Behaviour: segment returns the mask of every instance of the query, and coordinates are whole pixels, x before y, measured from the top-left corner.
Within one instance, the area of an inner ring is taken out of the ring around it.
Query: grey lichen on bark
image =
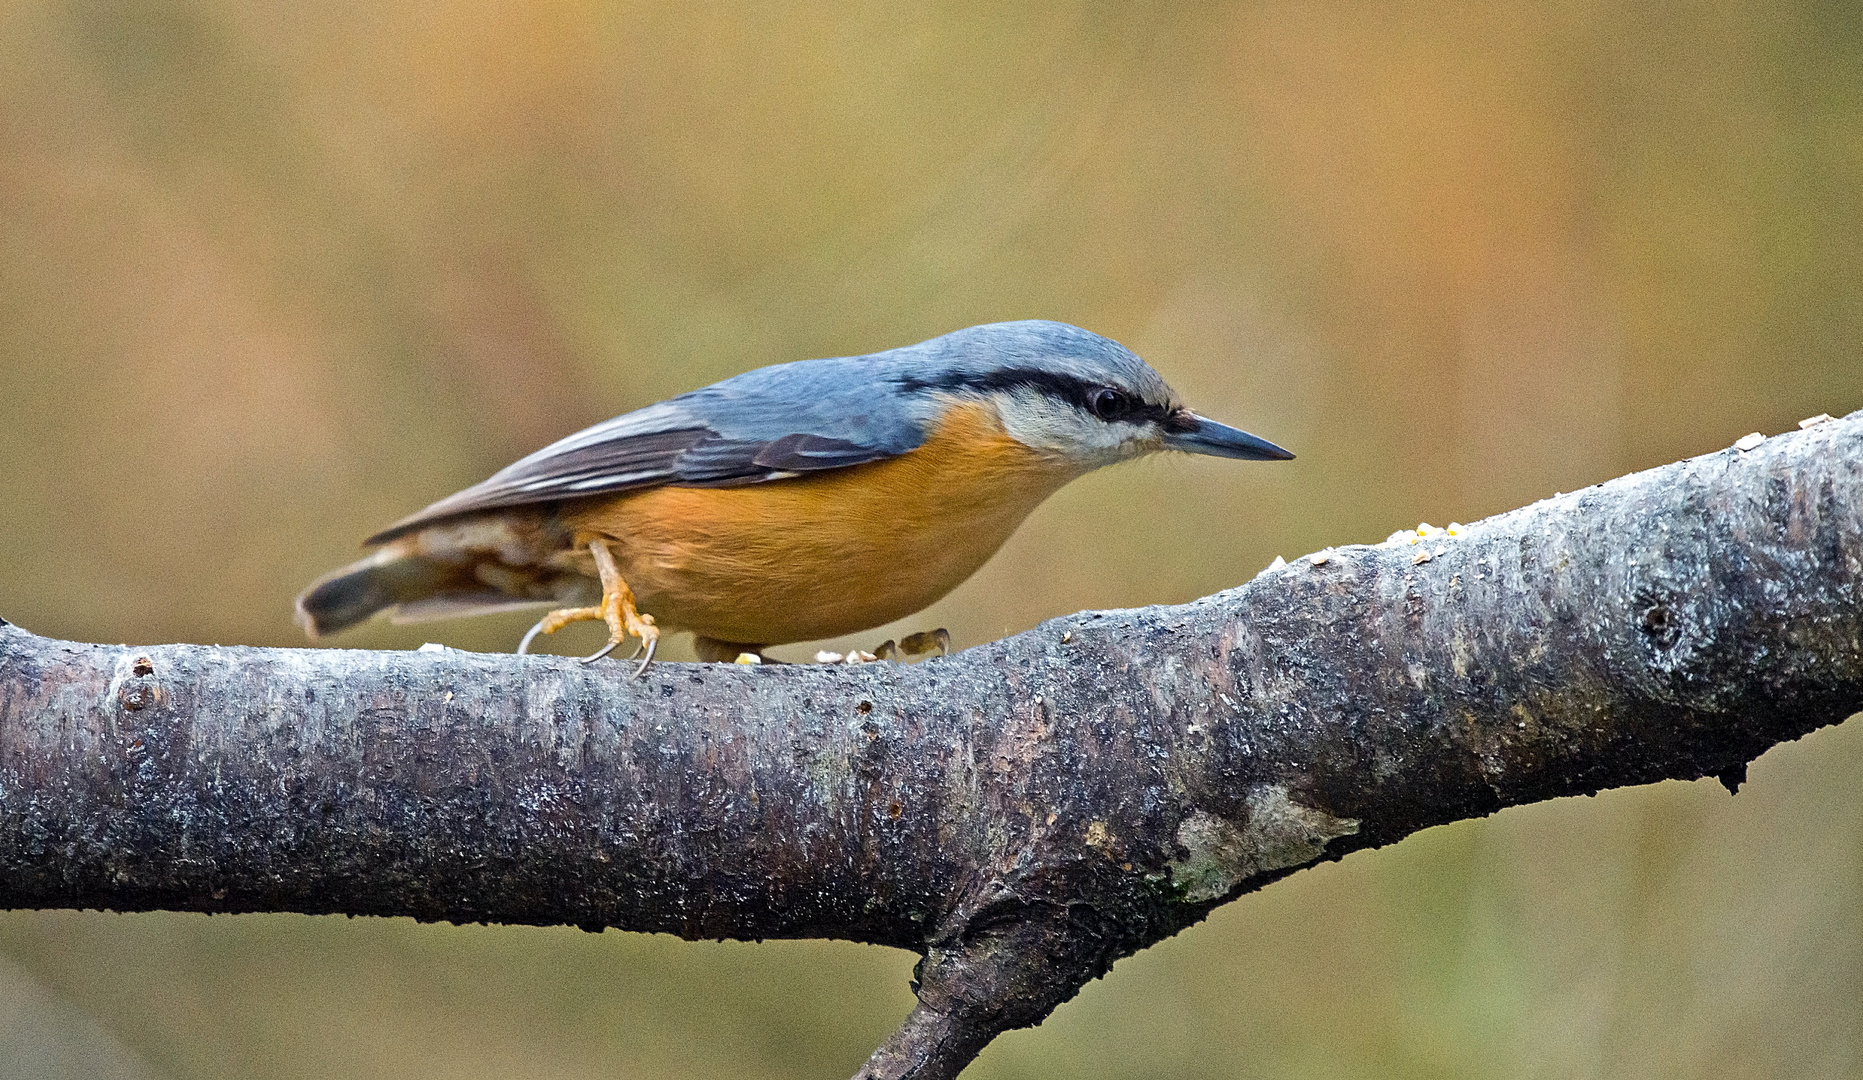
[[[860,1075],[952,1077],[999,1031],[1037,1022],[1116,960],[1199,921],[1215,906],[1310,864],[1504,806],[1670,777],[1739,779],[1753,756],[1863,707],[1863,414],[1631,476],[1440,535],[1318,552],[1190,605],[1077,614],[945,659],[902,668],[658,664],[637,681],[627,665],[499,655],[72,644],[0,627],[0,906],[372,914],[672,932],[689,938],[839,937],[919,951],[918,1006]]]

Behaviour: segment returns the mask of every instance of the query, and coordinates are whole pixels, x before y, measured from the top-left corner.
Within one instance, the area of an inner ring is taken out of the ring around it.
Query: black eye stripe
[[[935,380],[908,377],[900,380],[899,385],[906,391],[933,390],[1011,391],[1029,389],[1080,408],[1092,415],[1101,416],[1094,404],[1095,395],[1109,390],[1122,396],[1127,403],[1125,409],[1116,416],[1100,418],[1111,421],[1134,423],[1166,423],[1172,414],[1169,407],[1143,401],[1128,391],[1050,371],[1017,368],[980,373],[954,373]]]
[[[1132,407],[1121,419],[1126,422],[1139,423],[1150,422],[1168,426],[1168,421],[1171,415],[1171,410],[1165,406],[1146,403]]]

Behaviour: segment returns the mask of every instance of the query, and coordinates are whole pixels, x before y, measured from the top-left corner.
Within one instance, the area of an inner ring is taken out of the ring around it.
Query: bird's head
[[[1254,460],[1287,460],[1295,456],[1265,439],[1200,416],[1183,405],[1157,372],[1123,345],[1070,325],[1045,320],[979,325],[924,343],[925,355],[899,382],[909,392],[982,400],[994,406],[1008,435],[1029,447],[1089,469],[1163,450]]]

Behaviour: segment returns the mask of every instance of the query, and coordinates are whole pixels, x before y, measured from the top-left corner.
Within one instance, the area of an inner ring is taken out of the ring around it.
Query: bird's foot
[[[603,619],[603,610],[601,606],[588,607],[556,609],[547,613],[524,634],[516,650],[516,655],[526,655],[537,636],[544,634],[551,634],[572,622]]]
[[[634,673],[636,677],[642,676],[653,660],[660,634],[652,616],[638,611],[634,595],[619,573],[618,566],[606,542],[599,539],[589,542],[603,586],[603,599],[599,606],[557,609],[548,613],[524,635],[517,652],[524,655],[538,634],[550,634],[573,622],[601,620],[607,624],[610,634],[609,642],[601,649],[579,661],[586,664],[605,657],[630,636],[638,639],[641,644],[629,659],[640,656],[640,663]]]

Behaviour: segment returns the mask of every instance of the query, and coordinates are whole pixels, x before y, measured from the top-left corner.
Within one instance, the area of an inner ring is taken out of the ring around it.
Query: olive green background
[[[1292,447],[1292,464],[1161,458],[1086,478],[1050,501],[981,574],[925,615],[861,640],[943,624],[966,646],[1080,608],[1180,601],[1244,581],[1274,557],[1482,515],[1863,404],[1863,16],[1849,3],[818,4],[6,0],[0,32],[0,614],[39,633],[97,641],[301,644],[288,605],[304,581],[355,556],[358,538],[573,429],[755,365],[901,345],[978,321],[1049,316],[1116,337],[1148,359],[1200,410]],[[1863,1077],[1863,730],[1854,722],[1768,753],[1736,799],[1708,780],[1517,809],[1298,874],[1117,967],[1038,1029],[1000,1038],[968,1075],[1005,1077]],[[0,1077],[328,1078],[834,1077],[848,1074],[907,1008],[910,955],[840,943],[688,944],[665,937],[332,918],[0,913]],[[511,648],[522,616],[352,632],[341,646]],[[586,626],[555,646],[590,648]]]

